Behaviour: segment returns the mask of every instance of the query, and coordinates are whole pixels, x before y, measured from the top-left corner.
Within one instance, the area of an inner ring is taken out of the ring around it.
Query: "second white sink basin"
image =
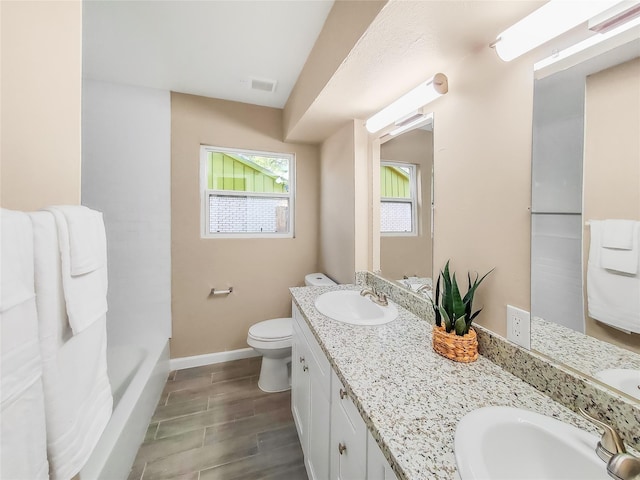
[[[504,407],[484,407],[467,414],[458,424],[455,435],[454,448],[456,462],[461,480],[521,480],[610,480],[606,470],[606,465],[595,452],[599,437],[553,418],[523,409]]]
[[[605,383],[635,398],[640,399],[640,370],[630,369],[606,369],[595,374],[595,377]]]
[[[354,325],[380,325],[393,321],[397,316],[397,308],[389,302],[389,306],[381,306],[376,304],[368,298],[361,296],[359,291],[347,290],[339,290],[325,293],[317,297],[314,304],[317,310],[322,314],[334,320]]]

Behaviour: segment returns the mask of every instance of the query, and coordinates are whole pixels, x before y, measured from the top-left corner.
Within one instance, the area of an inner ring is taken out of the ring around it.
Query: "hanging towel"
[[[631,275],[622,274],[603,268],[601,262],[601,253],[604,249],[600,247],[603,233],[603,221],[592,220],[590,224],[591,238],[587,271],[587,291],[589,316],[601,322],[626,332],[640,333],[640,278],[639,274]]]
[[[102,214],[82,206],[56,206],[45,209],[53,214],[56,222],[61,261],[61,272],[64,295],[69,323],[74,334],[79,333],[107,313],[107,287],[106,238]]]
[[[33,243],[31,222],[25,213],[2,209],[0,213],[1,251],[0,363],[2,369],[0,377],[0,472],[0,478],[14,479],[48,479],[48,466],[46,446],[45,412],[42,382],[42,365],[39,346],[37,316],[34,289]]]
[[[616,219],[609,219],[604,220],[601,246],[605,248],[624,250],[630,250],[634,248],[635,239],[634,236],[634,230],[636,222],[632,220]]]
[[[104,314],[81,332],[74,335],[69,325],[63,290],[61,252],[58,242],[58,230],[54,214],[48,211],[30,213],[34,234],[35,282],[42,360],[47,436],[51,479],[68,480],[78,473],[85,464],[110,419],[113,401],[107,373],[106,348],[106,318]]]
[[[640,248],[640,222],[628,220],[606,220],[603,222],[601,258],[601,266],[605,269],[632,275],[638,273],[638,263]],[[605,242],[605,236],[609,238]],[[611,245],[618,245],[612,248]]]

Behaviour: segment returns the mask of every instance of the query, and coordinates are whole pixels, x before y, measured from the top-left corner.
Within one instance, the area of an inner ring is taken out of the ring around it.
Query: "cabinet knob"
[[[303,371],[306,372],[308,371],[308,366],[306,365],[303,366]]]
[[[299,363],[303,363],[305,361],[305,357],[301,356],[299,358]]]
[[[343,399],[348,396],[348,395],[347,391],[341,388],[339,392],[340,398],[341,399]]]
[[[342,444],[344,443],[339,443],[338,448],[339,454],[342,455],[347,449],[346,445]]]

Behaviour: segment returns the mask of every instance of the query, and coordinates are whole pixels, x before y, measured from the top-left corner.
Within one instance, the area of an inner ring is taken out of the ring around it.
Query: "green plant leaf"
[[[452,286],[452,282],[449,270],[449,261],[447,261],[444,271],[441,276],[443,280],[442,303],[441,304],[449,315],[450,318],[453,317],[453,307]]]
[[[453,326],[452,322],[449,316],[443,306],[440,306],[440,312],[442,316],[442,320],[444,321],[446,331],[449,332],[452,330]]]
[[[456,335],[461,336],[465,335],[468,331],[468,327],[463,315],[463,317],[458,318],[455,323],[455,329]]]
[[[440,313],[439,309],[440,289],[441,273],[439,274],[436,286],[435,297],[435,301],[436,302],[432,301],[432,305],[434,310],[435,316],[435,322],[436,326],[440,327],[442,322]]]
[[[456,278],[456,274],[454,272],[452,282],[452,289],[451,295],[452,297],[452,311],[453,315],[449,315],[453,318],[457,319],[465,315],[465,305],[462,300]]]

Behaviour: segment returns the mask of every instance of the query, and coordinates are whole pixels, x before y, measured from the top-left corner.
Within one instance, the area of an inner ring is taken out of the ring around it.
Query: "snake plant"
[[[472,322],[482,310],[482,308],[472,313],[474,296],[477,289],[480,284],[493,270],[488,271],[481,279],[477,273],[475,278],[472,283],[471,273],[467,273],[468,279],[468,290],[463,297],[460,291],[455,274],[450,275],[449,264],[448,260],[443,271],[441,271],[437,281],[435,292],[435,300],[431,300],[435,315],[435,324],[440,327],[443,322],[447,333],[454,331],[456,335],[463,336],[469,332]],[[441,289],[441,280],[442,282],[442,292]]]

